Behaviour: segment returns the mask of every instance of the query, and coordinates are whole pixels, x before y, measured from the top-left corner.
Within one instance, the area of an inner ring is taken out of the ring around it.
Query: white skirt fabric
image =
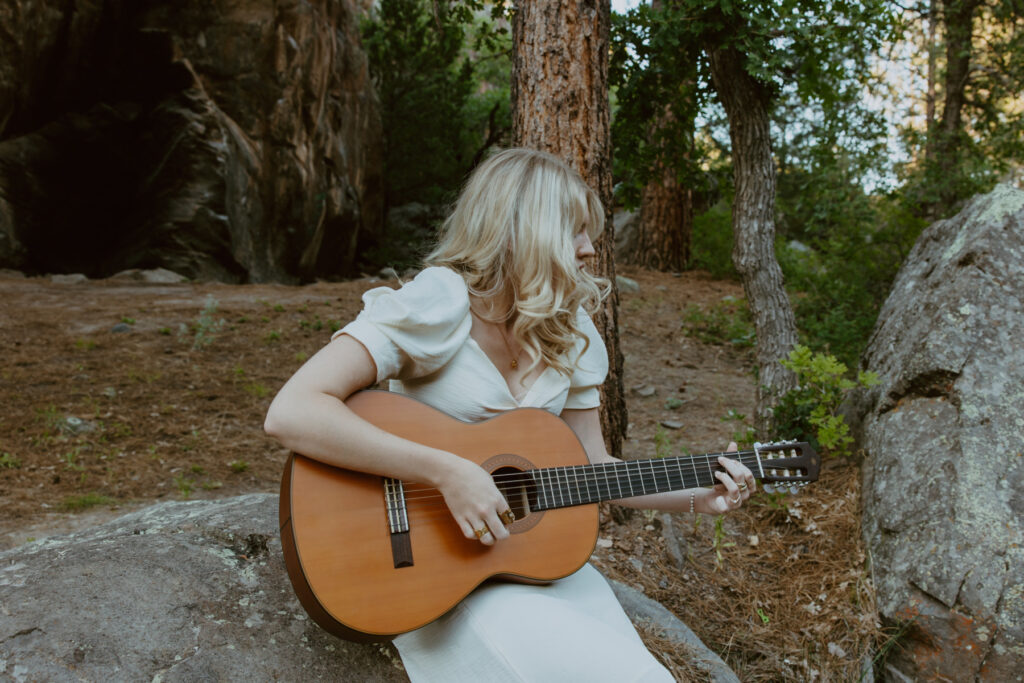
[[[520,683],[577,681],[626,683],[631,681],[654,682],[673,681],[672,677],[645,647],[603,576],[588,564],[574,574],[549,585],[540,586],[506,583],[489,583],[476,590],[450,612],[429,625],[397,637],[394,641],[412,683],[431,682],[458,683]]]

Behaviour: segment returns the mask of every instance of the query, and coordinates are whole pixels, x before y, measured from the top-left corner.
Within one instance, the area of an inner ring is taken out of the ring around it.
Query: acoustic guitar
[[[542,409],[522,408],[479,423],[464,423],[414,399],[383,391],[360,391],[348,399],[346,405],[368,422],[401,437],[458,454],[483,466],[492,476],[515,515],[509,538],[489,547],[463,536],[437,489],[334,467],[294,453],[286,464],[281,486],[280,513],[282,544],[289,577],[303,608],[323,629],[348,640],[381,641],[422,626],[446,613],[481,583],[492,578],[541,583],[563,578],[579,569],[592,554],[598,535],[597,502],[715,484],[714,472],[721,469],[717,453],[591,465],[574,431],[562,419]],[[743,462],[760,481],[792,488],[817,479],[820,458],[808,444],[790,442],[755,445],[753,450],[723,454]]]

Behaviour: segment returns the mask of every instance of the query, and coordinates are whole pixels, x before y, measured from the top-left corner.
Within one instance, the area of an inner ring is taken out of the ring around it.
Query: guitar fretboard
[[[714,476],[714,471],[726,471],[717,461],[720,454],[697,455],[622,462],[537,469],[529,471],[535,487],[536,499],[531,501],[532,508],[538,511],[633,497],[690,488],[712,486],[719,482]],[[730,452],[727,457],[743,462],[758,476],[757,454],[753,451]]]

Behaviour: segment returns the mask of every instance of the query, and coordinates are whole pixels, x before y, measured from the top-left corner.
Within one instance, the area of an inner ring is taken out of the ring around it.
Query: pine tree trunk
[[[680,186],[674,169],[659,165],[660,173],[642,189],[640,213],[636,243],[630,262],[651,269],[661,271],[682,271],[689,262],[693,219],[692,190]]]
[[[608,71],[610,16],[610,0],[531,0],[518,3],[513,22],[512,116],[514,145],[543,150],[566,160],[597,191],[605,209],[605,232],[595,247],[597,254],[595,272],[615,283],[610,137],[610,111],[608,99]],[[606,343],[609,356],[609,375],[602,389],[601,417],[605,440],[612,455],[619,457],[628,422],[623,388],[622,357],[618,336],[618,294],[616,288],[594,320]]]
[[[937,205],[931,208],[930,217],[935,220],[948,214],[954,209],[959,196],[956,180],[966,172],[960,167],[962,140],[964,133],[962,114],[966,101],[966,88],[969,80],[974,12],[979,4],[978,0],[952,0],[944,4],[943,18],[946,46],[946,66],[944,82],[944,96],[941,120],[935,132],[934,148],[934,160],[937,170],[936,179],[939,183],[939,196]]]
[[[729,119],[736,192],[733,207],[734,248],[732,260],[740,275],[755,325],[759,374],[755,430],[763,437],[771,427],[772,409],[778,398],[796,385],[795,375],[778,362],[786,357],[797,341],[795,318],[783,284],[782,272],[774,253],[775,228],[774,224],[775,172],[769,133],[768,92],[744,68],[744,56],[733,48],[708,50],[713,84]]]

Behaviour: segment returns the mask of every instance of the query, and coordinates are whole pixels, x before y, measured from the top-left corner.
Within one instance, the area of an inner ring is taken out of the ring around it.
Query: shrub
[[[799,386],[785,395],[774,409],[774,419],[777,432],[788,437],[807,441],[825,455],[850,456],[849,447],[853,440],[849,433],[849,426],[838,412],[839,407],[848,392],[857,387],[870,387],[879,381],[874,372],[859,372],[856,381],[846,378],[847,367],[833,356],[821,353],[814,353],[806,346],[798,345],[781,364],[796,373]]]

